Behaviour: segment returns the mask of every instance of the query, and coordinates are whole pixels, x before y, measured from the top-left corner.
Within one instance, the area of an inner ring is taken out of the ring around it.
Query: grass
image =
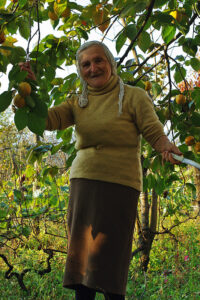
[[[158,240],[154,242],[151,253],[149,268],[146,274],[145,274],[138,270],[139,262],[139,257],[134,258],[131,264],[128,284],[127,289],[127,299],[170,299],[177,300],[184,299],[195,300],[200,299],[200,220],[191,221],[186,224],[182,224],[182,226],[173,231],[174,234],[178,240],[178,242],[171,236],[167,235],[159,236]]]
[[[130,266],[129,277],[127,288],[126,300],[136,299],[139,300],[169,299],[178,300],[182,299],[195,300],[200,300],[200,220],[197,219],[181,225],[180,227],[173,230],[173,234],[177,237],[178,243],[171,235],[163,235],[157,236],[152,248],[149,267],[148,271],[145,274],[139,270],[139,255],[133,259]],[[57,253],[52,262],[52,271],[41,278],[36,272],[30,272],[25,275],[24,280],[25,284],[30,293],[22,292],[15,277],[13,277],[9,280],[4,278],[6,267],[4,262],[0,258],[0,300],[21,300],[25,299],[36,300],[63,300],[65,299],[74,300],[74,295],[73,291],[63,288],[62,285],[63,272],[65,261],[65,256]],[[25,248],[21,255],[21,261],[19,261],[19,269],[24,260],[35,260],[35,265],[38,265],[37,256],[33,254],[34,250],[28,254]],[[101,294],[97,294],[96,300],[103,300],[104,298]]]

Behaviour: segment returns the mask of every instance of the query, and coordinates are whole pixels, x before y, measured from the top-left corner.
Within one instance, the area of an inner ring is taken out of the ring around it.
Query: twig
[[[158,65],[163,61],[163,57],[162,57],[159,62],[158,62],[154,65],[148,70],[144,73],[138,78],[134,81],[132,82],[128,82],[128,84],[134,85],[138,84],[136,83],[139,82],[145,75],[149,73]],[[134,73],[133,76],[135,73],[134,71]]]
[[[157,52],[165,47],[168,47],[170,45],[180,37],[181,37],[182,33],[179,32],[171,41],[167,44],[164,43],[160,45],[146,58],[134,72],[135,75],[143,65],[146,64],[147,61],[157,53]],[[189,26],[190,25],[193,23],[197,16],[197,14],[194,14],[194,15],[189,22]],[[126,56],[124,58],[124,55],[121,59],[123,58],[123,61]],[[135,41],[137,39],[134,39],[134,43]],[[129,46],[127,50],[131,47]],[[120,65],[120,62],[117,64]],[[130,48],[129,52],[131,50]]]
[[[165,57],[167,63],[167,67],[169,82],[169,97],[168,101],[169,115],[171,116],[172,113],[171,108],[171,97],[172,85],[171,74],[170,65],[169,56],[167,50],[168,50],[168,46],[166,46],[164,51]],[[171,122],[172,133],[173,141],[175,142],[173,127],[173,123]]]
[[[4,261],[8,267],[8,269],[5,273],[5,277],[6,279],[10,279],[14,276],[16,277],[21,289],[27,292],[28,290],[25,285],[23,281],[24,277],[26,273],[32,271],[32,269],[24,269],[21,273],[13,272],[12,271],[14,267],[9,263],[7,258],[4,254],[0,254],[0,256]],[[53,257],[54,253],[53,255],[54,250],[50,249],[43,249],[43,250],[47,255],[48,253],[47,262],[47,268],[37,271],[39,270],[34,270],[35,272],[41,276],[42,276],[47,273],[50,273],[51,271],[51,266],[50,261]],[[63,251],[62,253],[64,253]]]
[[[172,229],[173,229],[178,226],[187,222],[190,220],[194,220],[198,218],[199,216],[199,212],[196,216],[192,217],[188,217],[188,218],[184,220],[179,222],[179,223],[172,225],[169,229],[165,228],[163,224],[162,225],[163,228],[165,230],[161,232],[156,231],[152,233],[155,234],[159,235],[162,234],[171,233]]]
[[[132,258],[137,255],[137,254],[145,249],[143,246],[138,248],[132,252],[131,257]]]
[[[37,51],[36,62],[36,68],[37,66],[37,62],[39,50],[40,36],[40,22],[39,15],[39,11],[38,4],[39,6],[39,1],[37,1],[36,4],[37,18],[38,30],[37,28],[38,34]]]
[[[119,16],[119,14],[118,14],[112,23],[113,24],[110,24],[105,33],[102,39],[102,43],[108,33],[109,31],[117,20],[118,20]],[[102,24],[103,24],[103,23],[102,22]]]
[[[53,255],[53,250],[51,249],[43,249],[44,252],[48,254],[47,263],[47,268],[36,272],[41,276],[42,276],[47,273],[50,273],[51,271],[51,266],[50,261],[53,257],[54,253]]]

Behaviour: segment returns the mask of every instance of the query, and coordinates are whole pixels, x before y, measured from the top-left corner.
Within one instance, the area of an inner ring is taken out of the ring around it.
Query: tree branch
[[[0,256],[4,261],[8,267],[9,268],[5,273],[5,278],[8,279],[12,278],[14,276],[16,277],[19,284],[22,290],[27,291],[27,289],[23,281],[23,279],[26,273],[30,271],[32,269],[24,269],[21,273],[13,272],[12,273],[13,267],[8,261],[5,255],[1,254],[0,255]]]
[[[148,8],[148,11],[145,19],[142,26],[141,27],[136,36],[131,42],[123,56],[121,57],[117,65],[118,66],[120,66],[124,59],[125,59],[132,48],[134,44],[142,32],[144,28],[147,23],[147,22],[150,17],[156,0],[152,0]]]
[[[0,256],[4,261],[8,267],[8,269],[5,273],[5,277],[6,279],[10,279],[14,276],[16,277],[21,289],[27,292],[28,290],[25,285],[23,281],[24,277],[26,273],[32,271],[32,269],[24,269],[21,273],[13,272],[12,271],[14,267],[9,263],[7,258],[4,254],[0,254]],[[51,266],[50,261],[53,257],[53,251],[55,250],[49,249],[43,249],[44,252],[48,254],[47,261],[47,268],[40,270],[39,271],[35,270],[34,271],[41,276],[42,276],[47,273],[51,272]]]
[[[180,31],[168,44],[164,44],[160,45],[146,58],[134,72],[133,75],[137,73],[142,66],[145,65],[148,60],[156,54],[154,53],[156,53],[160,50],[165,48],[166,47],[167,47],[175,41],[180,37],[182,36],[182,34]],[[194,14],[192,18],[190,19],[189,24],[190,25],[194,22],[197,17],[197,14]],[[122,58],[123,58],[123,61],[126,56],[125,57],[123,56],[120,60],[118,64],[119,66]],[[130,52],[130,45],[128,48]],[[131,84],[135,84],[134,82]],[[135,38],[134,41],[135,43]]]

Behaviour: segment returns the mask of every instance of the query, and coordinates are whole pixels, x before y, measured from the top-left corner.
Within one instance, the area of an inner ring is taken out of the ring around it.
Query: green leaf
[[[14,21],[10,21],[12,22],[7,23],[6,27],[9,33],[13,34],[11,35],[16,34],[18,28],[18,24]]]
[[[0,8],[4,8],[4,7],[6,4],[7,0],[1,0],[0,4]]]
[[[57,132],[57,139],[61,139],[60,138],[66,143],[69,143],[71,141],[73,132],[73,128],[71,127],[68,128],[64,130],[61,130]]]
[[[191,120],[193,125],[198,126],[200,125],[200,113],[194,112],[193,113],[191,117]]]
[[[26,54],[25,50],[21,47],[15,47],[13,50],[14,53],[19,56],[24,57],[26,56]]]
[[[52,155],[56,153],[62,148],[63,144],[63,142],[62,142],[57,145],[52,147],[51,152]]]
[[[47,80],[50,81],[52,81],[55,77],[55,68],[50,66],[46,69],[46,71],[45,75]]]
[[[125,36],[123,32],[118,36],[118,37],[116,41],[116,49],[117,53],[119,53],[121,49],[124,45],[126,41],[127,37]]]
[[[69,144],[62,146],[61,150],[69,155],[73,155],[71,154],[76,153],[75,144],[75,142],[71,144]]]
[[[23,108],[22,109],[18,109],[15,114],[14,118],[15,124],[17,128],[19,131],[23,129],[27,126],[28,122],[28,117],[27,110]]]
[[[194,91],[193,90],[191,96],[195,103],[197,108],[200,109],[200,88],[195,88]]]
[[[31,95],[32,99],[35,103],[35,105],[32,109],[32,112],[39,116],[39,117],[43,118],[47,118],[48,112],[48,108],[46,103],[41,99],[40,98],[37,94],[32,93]]]
[[[185,39],[184,43],[182,47],[183,47],[183,51],[190,55],[191,56],[195,57],[194,56],[196,55],[198,48],[193,39],[192,38],[189,38]]]
[[[54,78],[51,82],[52,85],[59,85],[63,84],[63,78],[57,77],[58,78]]]
[[[170,0],[168,5],[171,10],[175,8],[176,8],[176,0]]]
[[[196,192],[196,188],[194,184],[190,183],[186,183],[186,187],[193,192]]]
[[[143,31],[139,37],[138,41],[138,45],[143,52],[146,52],[151,44],[151,39],[149,33],[148,33],[145,31]]]
[[[87,32],[81,28],[79,27],[80,28],[76,28],[76,30],[80,35],[80,36],[86,40],[88,40],[89,37],[88,36]]]
[[[6,110],[11,103],[12,99],[12,91],[7,91],[3,92],[0,96],[0,112],[2,112]]]
[[[160,94],[162,90],[161,86],[157,83],[152,83],[152,91],[154,96],[157,97],[159,94],[160,96]]]
[[[122,72],[120,75],[121,79],[125,82],[132,81],[133,79],[133,74],[130,72]]]
[[[14,201],[18,203],[21,201],[22,197],[22,192],[20,190],[14,189]]]
[[[177,55],[175,58],[176,62],[177,60],[181,61],[185,61],[185,57],[182,55]]]
[[[167,44],[172,40],[175,35],[176,31],[176,28],[174,26],[168,25],[166,26],[164,26],[162,30],[162,37],[165,43]]]
[[[147,177],[148,183],[148,188],[150,189],[155,187],[156,185],[156,180],[154,175],[150,173]]]
[[[3,13],[2,11],[2,14],[0,10],[0,20],[4,20],[2,21],[6,22],[4,21],[8,22],[13,18],[14,14],[12,13]]]
[[[188,150],[188,146],[184,144],[179,146],[179,150],[183,153],[187,152]],[[185,137],[184,135],[184,139],[185,141]]]
[[[76,153],[73,153],[72,155],[68,157],[66,164],[66,165],[67,170],[70,166],[71,168],[72,163],[76,156]]]
[[[29,0],[18,0],[19,6],[20,8],[24,6],[27,2]]]
[[[58,174],[58,170],[59,170],[57,166],[53,166],[55,167],[50,167],[48,170],[49,174],[53,177],[54,177]]]
[[[122,13],[121,11],[120,17],[123,18],[127,16],[133,16],[135,15],[135,11],[134,6],[131,2],[131,4],[129,4],[123,8]]]
[[[30,35],[30,26],[28,21],[26,21],[26,18],[25,20],[20,22],[19,25],[19,32],[24,39],[28,40]]]
[[[180,181],[180,177],[175,174],[173,174],[169,176],[166,181],[167,184],[170,185],[175,181]]]
[[[135,24],[130,24],[126,26],[124,30],[124,33],[126,36],[127,37],[131,40],[135,40],[134,39],[137,33],[137,30]]]
[[[154,6],[154,8],[158,8],[161,7],[169,1],[170,0],[156,0]]]
[[[165,183],[163,178],[159,178],[158,181],[157,180],[155,187],[154,185],[155,192],[159,195],[160,195],[164,192],[165,188]]]
[[[32,229],[31,231],[31,227],[27,226],[26,226],[22,228],[22,235],[26,236],[24,237],[29,237],[29,234],[30,236]]]
[[[139,1],[134,1],[134,2],[133,6],[135,11],[137,12],[141,12],[141,11],[145,10],[145,9],[147,5],[147,1],[145,0],[141,0]]]
[[[143,177],[143,190],[144,192],[147,191],[148,187],[148,182],[147,177]]]
[[[159,170],[161,165],[161,161],[159,156],[156,156],[151,164],[151,168],[153,172],[157,172],[157,170]]]
[[[0,209],[0,219],[3,219],[7,216],[8,210],[6,210]]]
[[[32,112],[30,114],[29,112],[28,121],[28,128],[34,133],[40,136],[43,136],[43,133],[45,129],[46,123],[46,119],[44,118],[42,118],[36,114]]]
[[[169,14],[158,11],[157,10],[153,16],[152,14],[152,23],[154,27],[158,30],[160,30],[161,25],[162,26],[167,27],[167,26],[171,26],[173,25],[169,25],[173,19]]]
[[[113,10],[120,5],[121,1],[122,0],[113,0]],[[91,1],[92,3],[92,0]]]
[[[180,82],[185,78],[186,74],[186,70],[182,67],[178,67],[180,68],[176,67],[175,74],[174,73],[174,78],[177,84],[178,83]]]
[[[200,69],[200,63],[199,59],[195,58],[191,58],[190,61],[190,63],[193,69],[198,72]]]
[[[9,81],[13,81],[17,83],[19,83],[25,80],[26,76],[27,76],[27,72],[25,71],[20,71],[20,69],[18,65],[18,63],[16,66],[15,64],[9,73],[8,77],[9,79]]]
[[[58,197],[54,195],[51,197],[50,197],[49,201],[51,206],[52,206],[56,207],[58,204]]]

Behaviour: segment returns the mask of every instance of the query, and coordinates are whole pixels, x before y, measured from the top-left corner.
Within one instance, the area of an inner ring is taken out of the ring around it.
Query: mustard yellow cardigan
[[[76,142],[75,146],[78,151],[70,171],[70,178],[84,178],[116,183],[132,187],[140,191],[142,190],[142,174],[140,158],[140,146],[141,134],[152,147],[158,139],[165,134],[162,126],[154,110],[151,100],[144,90],[140,88],[124,85],[125,91],[123,102],[123,113],[119,115],[118,105],[119,85],[117,76],[112,76],[108,83],[102,89],[96,89],[89,87],[88,104],[85,108],[81,108],[78,103],[78,97],[74,96],[59,105],[49,109],[46,130],[64,129],[75,124]]]

